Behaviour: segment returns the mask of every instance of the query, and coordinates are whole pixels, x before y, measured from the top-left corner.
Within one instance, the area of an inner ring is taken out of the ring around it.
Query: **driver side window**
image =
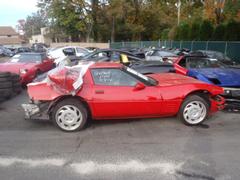
[[[134,86],[136,85],[138,81],[135,78],[124,72],[119,69],[109,69],[105,68],[107,69],[92,69],[91,72],[94,82],[97,85],[117,86]]]

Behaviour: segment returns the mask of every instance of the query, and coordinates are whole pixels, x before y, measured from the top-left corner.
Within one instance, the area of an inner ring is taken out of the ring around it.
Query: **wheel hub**
[[[207,110],[205,105],[200,101],[193,101],[186,105],[186,107],[184,109],[183,115],[185,120],[190,124],[197,124],[205,119],[205,118],[207,114]]]
[[[82,114],[80,110],[76,107],[72,105],[66,105],[62,107],[57,111],[55,116],[57,124],[63,129],[66,130],[74,130],[78,128],[81,124],[82,120]]]

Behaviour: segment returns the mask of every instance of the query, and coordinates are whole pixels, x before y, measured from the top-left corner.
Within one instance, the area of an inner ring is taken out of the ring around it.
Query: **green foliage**
[[[204,20],[201,25],[200,28],[199,37],[200,39],[198,40],[205,41],[211,40],[212,35],[214,30],[214,28],[211,22],[207,20]]]
[[[51,30],[51,34],[52,38],[69,39],[72,41],[85,41],[91,39],[95,41],[106,41],[110,40],[115,41],[127,41],[150,40],[169,39],[174,40],[235,40],[239,38],[234,27],[238,26],[236,22],[240,22],[240,1],[236,0],[226,0],[225,6],[221,15],[221,20],[222,24],[216,25],[214,20],[210,21],[205,15],[206,7],[201,0],[189,1],[181,1],[180,25],[177,27],[177,9],[175,5],[176,0],[110,0],[106,1],[100,0],[38,0],[38,5],[40,9],[47,17],[47,23]],[[36,25],[36,29],[30,26],[34,31],[34,33],[39,31],[39,25],[43,25],[40,23]],[[31,35],[28,22],[28,34]],[[212,12],[214,17],[214,11],[210,11]],[[231,22],[232,18],[235,22]],[[227,34],[235,32],[233,34]]]
[[[170,31],[170,29],[164,29],[161,34],[161,40],[168,40],[169,39],[168,35]]]
[[[237,22],[233,20],[229,21],[226,25],[226,27],[224,39],[230,41],[235,41],[240,40],[240,33],[239,35],[240,29],[240,23]]]
[[[200,31],[201,21],[196,21],[198,20],[194,21],[191,25],[189,33],[189,40],[199,40]]]
[[[183,24],[180,24],[178,38],[180,40],[189,40],[189,32],[190,28],[189,24],[185,23],[181,23]]]
[[[223,41],[224,39],[224,38],[226,27],[224,24],[219,24],[221,25],[217,25],[214,31],[212,38],[212,40]]]
[[[35,13],[31,14],[33,15],[27,16],[26,21],[24,28],[25,33],[26,37],[31,37],[33,35],[40,34],[41,32],[40,30],[41,28],[46,26],[48,22],[47,21],[44,17],[40,12]]]

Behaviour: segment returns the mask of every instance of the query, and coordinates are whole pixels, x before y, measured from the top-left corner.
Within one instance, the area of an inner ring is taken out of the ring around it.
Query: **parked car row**
[[[212,113],[223,109],[226,105],[240,108],[240,81],[238,81],[240,73],[237,63],[229,63],[230,60],[225,57],[220,59],[197,52],[190,52],[186,49],[154,49],[150,48],[140,49],[96,49],[92,52],[85,48],[81,48],[76,46],[67,46],[50,49],[45,53],[21,53],[12,57],[9,62],[0,64],[0,72],[10,72],[18,74],[21,85],[27,85],[31,103],[23,105],[25,112],[26,118],[33,119],[51,119],[61,129],[65,131],[74,131],[83,129],[89,119],[125,119],[132,118],[153,117],[172,116],[177,115],[186,125],[196,125],[201,123]],[[223,59],[227,59],[225,64]]]

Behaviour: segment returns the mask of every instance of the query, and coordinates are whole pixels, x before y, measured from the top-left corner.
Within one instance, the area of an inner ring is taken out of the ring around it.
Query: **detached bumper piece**
[[[23,110],[24,108],[25,115],[25,119],[30,119],[45,120],[49,120],[49,115],[47,113],[49,103],[31,103],[27,104],[22,104]]]
[[[240,88],[224,88],[224,92],[223,97],[225,97],[226,103],[226,109],[231,109],[240,110]]]

